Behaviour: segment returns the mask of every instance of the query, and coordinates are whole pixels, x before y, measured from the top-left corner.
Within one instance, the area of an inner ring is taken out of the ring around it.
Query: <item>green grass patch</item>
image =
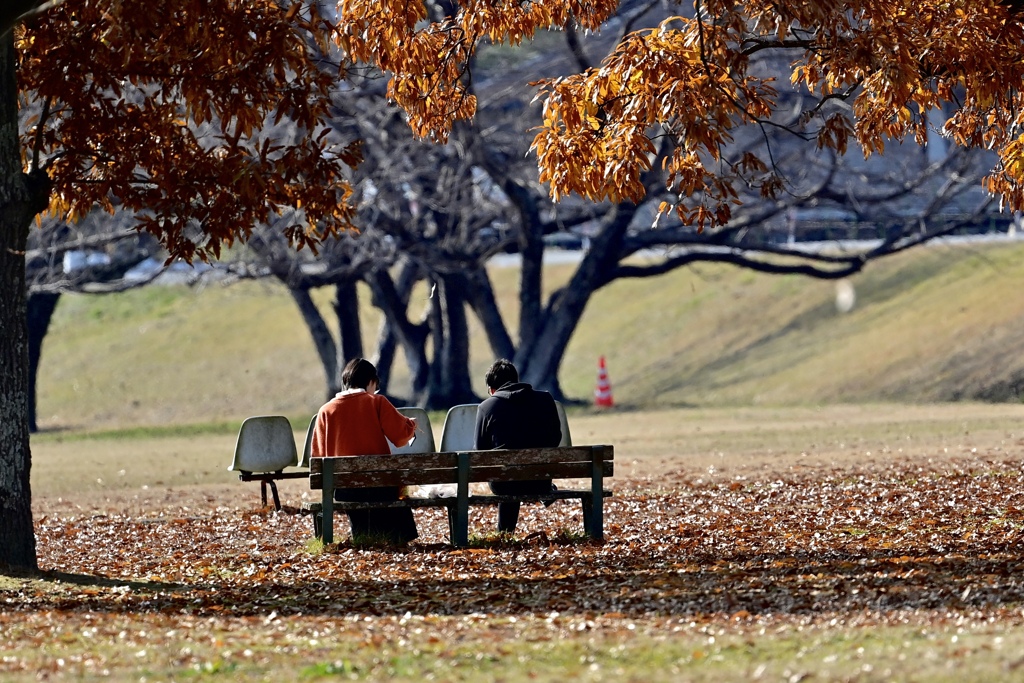
[[[44,431],[32,436],[38,442],[67,441],[71,442],[92,440],[131,441],[177,437],[192,437],[208,435],[220,435],[237,434],[241,423],[234,421],[218,421],[218,422],[127,427],[115,429],[83,430],[64,430]]]
[[[521,683],[532,681],[633,681],[812,680],[816,681],[877,680],[925,681],[1012,680],[1024,646],[1024,631],[1020,626],[1003,629],[891,626],[856,627],[734,626],[684,621],[660,624],[600,618],[506,620],[414,619],[406,623],[370,618],[356,626],[314,618],[270,619],[267,623],[197,622],[189,634],[171,619],[131,623],[127,615],[109,615],[87,627],[73,619],[75,629],[57,627],[52,637],[36,647],[6,646],[0,672],[6,682],[34,681],[41,671],[58,680],[210,680],[320,680],[471,681]]]

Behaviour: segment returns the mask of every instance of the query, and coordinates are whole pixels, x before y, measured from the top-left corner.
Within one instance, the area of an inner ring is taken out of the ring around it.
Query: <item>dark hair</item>
[[[342,383],[346,389],[366,389],[371,382],[379,380],[376,369],[372,363],[362,358],[356,358],[349,361],[344,368],[342,375]]]
[[[489,389],[496,390],[507,384],[519,382],[519,377],[518,372],[512,362],[506,359],[499,359],[494,362],[487,371],[486,378],[486,382]]]

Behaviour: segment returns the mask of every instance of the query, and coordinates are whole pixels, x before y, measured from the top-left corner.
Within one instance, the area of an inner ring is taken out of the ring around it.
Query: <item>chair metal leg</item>
[[[455,545],[456,533],[456,510],[454,506],[448,505],[446,508],[449,530],[449,540],[452,545]]]
[[[267,507],[267,484],[266,480],[261,480],[261,507]]]
[[[280,511],[281,507],[278,490],[274,479],[269,482],[272,492],[275,506],[275,510]],[[264,506],[266,505],[265,494],[264,496]]]

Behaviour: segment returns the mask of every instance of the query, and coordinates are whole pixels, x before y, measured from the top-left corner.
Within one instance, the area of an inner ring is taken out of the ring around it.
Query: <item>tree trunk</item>
[[[494,296],[494,292],[485,269],[480,268],[468,273],[467,300],[479,319],[486,333],[493,355],[497,358],[512,359],[515,354],[515,346],[508,332]]]
[[[521,263],[519,302],[520,306],[519,329],[519,345],[532,346],[540,333],[541,327],[543,289],[542,285],[544,245],[539,224],[523,224],[520,243]]]
[[[29,365],[24,258],[28,227],[32,217],[25,202],[10,199],[11,184],[7,182],[1,191],[7,200],[0,198],[0,565],[36,568],[35,542],[31,508],[30,475],[31,460],[29,442]]]
[[[339,364],[343,367],[345,363],[355,358],[362,358],[364,354],[361,325],[359,315],[359,304],[357,288],[355,280],[348,280],[335,284],[335,298],[333,306],[339,322],[340,351]]]
[[[310,333],[320,361],[324,370],[326,386],[326,397],[329,401],[340,389],[340,372],[338,362],[338,347],[329,330],[327,325],[312,299],[308,289],[289,287],[289,292],[295,302]]]
[[[366,280],[373,293],[374,305],[378,307],[389,322],[391,329],[404,351],[411,376],[412,386],[411,402],[422,406],[428,384],[429,368],[426,352],[426,327],[411,322],[407,316],[408,300],[399,293],[388,272],[384,269],[378,269],[367,273]]]
[[[590,247],[568,284],[553,295],[546,309],[538,336],[527,346],[520,346],[516,361],[522,380],[540,389],[549,391],[560,401],[563,397],[558,380],[558,373],[569,342],[593,293],[607,282],[606,274],[612,270],[618,261],[627,229],[636,211],[632,205],[620,205],[611,215],[600,233],[593,239]]]
[[[37,418],[37,378],[42,346],[56,307],[60,297],[60,293],[50,292],[31,294],[27,299],[27,325],[29,364],[29,396],[28,415],[30,432],[34,433],[38,431]]]
[[[378,337],[374,354],[372,361],[377,369],[380,382],[381,390],[387,393],[387,389],[398,343],[394,327],[391,323],[389,317],[386,313],[382,318],[378,333]],[[419,267],[409,259],[403,259],[397,280],[394,284],[399,300],[407,305],[412,289],[419,277]],[[380,307],[376,302],[376,293],[374,293],[375,306]]]
[[[13,35],[9,32],[0,38],[0,565],[34,569],[37,564],[31,505],[30,476],[31,459],[29,441],[29,361],[26,313],[25,253],[28,232],[33,216],[44,208],[50,190],[45,178],[22,173],[18,133],[17,89]]]
[[[468,286],[467,278],[461,274],[451,274],[438,277],[435,295],[436,303],[434,319],[434,353],[431,376],[431,387],[427,403],[429,409],[446,409],[456,404],[476,402],[480,399],[474,394],[468,370],[469,342],[464,293]]]

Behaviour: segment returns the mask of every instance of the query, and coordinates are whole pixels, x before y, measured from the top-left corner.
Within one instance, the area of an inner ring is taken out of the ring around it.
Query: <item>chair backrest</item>
[[[561,430],[561,439],[559,443],[559,447],[565,447],[572,446],[570,431],[564,407],[560,402],[556,401],[556,407],[558,412]]]
[[[297,453],[294,436],[288,419],[283,416],[254,416],[243,421],[238,434],[233,461],[227,470],[259,473],[275,472],[297,464]]]
[[[476,415],[478,404],[460,404],[452,407],[447,413],[442,430],[440,449],[441,452],[475,450],[475,431]]]
[[[298,465],[298,467],[307,469],[310,467],[311,447],[317,415],[314,414],[309,423],[305,437],[303,449]]]
[[[425,409],[417,407],[402,407],[397,410],[407,417],[415,418],[417,423],[415,439],[411,445],[399,447],[389,442],[392,454],[425,453],[436,452],[435,443],[428,413]]]
[[[453,407],[448,411],[442,431],[440,452],[471,450],[475,449],[475,432],[476,410],[479,404],[460,404]],[[561,433],[560,447],[572,446],[571,435],[564,406],[560,402],[555,401],[560,423]]]

